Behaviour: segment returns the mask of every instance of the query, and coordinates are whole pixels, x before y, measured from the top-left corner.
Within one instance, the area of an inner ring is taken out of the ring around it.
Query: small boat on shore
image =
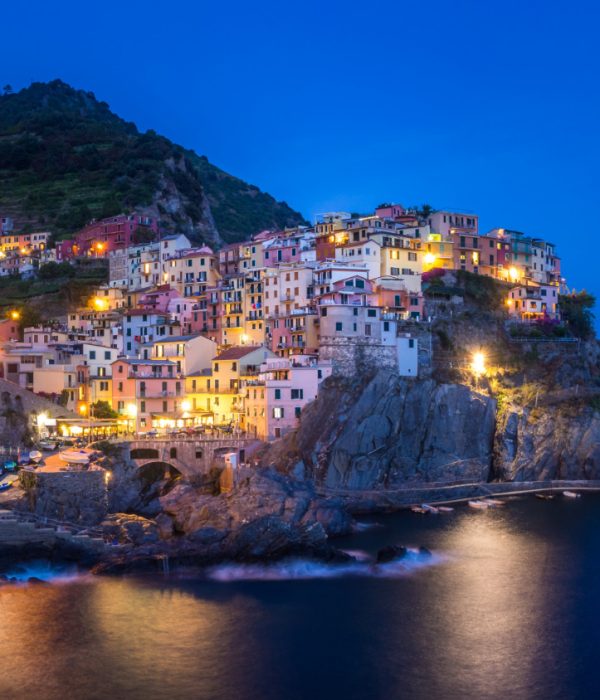
[[[501,500],[493,498],[485,498],[481,501],[489,506],[492,507],[504,506],[505,502]]]
[[[489,508],[489,505],[483,501],[479,500],[469,500],[468,503],[469,507],[476,509],[485,510]]]
[[[81,465],[88,464],[91,455],[87,452],[83,451],[66,450],[60,453],[60,458],[69,464],[74,464]]]
[[[425,504],[421,504],[421,508],[426,512],[430,514],[438,514],[439,511],[438,508],[424,503]]]
[[[555,494],[537,493],[536,492],[535,497],[542,500],[552,500],[555,498]]]
[[[449,512],[453,512],[454,510],[454,508],[449,506],[437,506],[438,513],[439,512],[445,513]]]
[[[580,498],[581,496],[582,495],[576,492],[566,490],[562,492],[565,497],[570,498]]]
[[[428,512],[423,508],[420,506],[414,506],[412,507],[411,508],[411,512],[419,514],[424,514]]]
[[[29,460],[35,463],[38,463],[43,457],[43,456],[42,452],[35,450],[34,450],[29,453]]]
[[[11,488],[12,486],[12,482],[11,482],[6,481],[1,484],[0,485],[0,492],[3,492]]]

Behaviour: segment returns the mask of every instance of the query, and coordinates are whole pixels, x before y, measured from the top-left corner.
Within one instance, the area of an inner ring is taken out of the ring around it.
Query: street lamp
[[[472,357],[471,370],[475,378],[476,384],[476,388],[478,388],[478,381],[480,376],[485,374],[486,370],[485,358],[485,354],[482,352],[475,352]]]
[[[126,405],[126,410],[128,418],[127,421],[128,429],[129,431],[129,420],[133,421],[135,426],[135,421],[137,417],[137,405],[134,403],[130,403]],[[136,430],[131,432],[137,432]]]

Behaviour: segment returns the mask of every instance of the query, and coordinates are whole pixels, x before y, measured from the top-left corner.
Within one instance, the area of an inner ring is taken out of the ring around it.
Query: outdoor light
[[[95,297],[93,300],[93,306],[98,310],[105,310],[107,306],[107,302],[99,297]]]
[[[485,362],[485,357],[484,353],[480,352],[474,353],[472,358],[471,369],[474,375],[477,377],[485,373],[486,369]]]
[[[43,412],[39,414],[38,413],[36,421],[37,423],[38,429],[41,429],[45,427],[48,419],[48,414],[44,412]]]
[[[134,419],[137,415],[137,408],[136,404],[132,403],[131,403],[126,406],[126,410],[129,417]]]
[[[241,342],[242,344],[246,344],[247,343],[249,339],[248,335],[244,334],[242,334],[241,337]]]
[[[16,310],[13,310],[10,314],[11,319],[14,320],[19,320],[20,318],[20,312]]]
[[[509,274],[512,280],[517,280],[519,275],[518,276],[518,271],[515,267],[511,267],[509,270]]]
[[[191,404],[189,400],[185,400],[181,403],[181,407],[182,411],[186,412],[190,411],[191,407]]]
[[[79,408],[79,410],[80,414],[85,415],[87,412],[87,408],[86,404],[81,404]]]
[[[429,252],[425,254],[424,258],[424,262],[429,265],[434,263],[436,259],[436,257],[433,253]]]

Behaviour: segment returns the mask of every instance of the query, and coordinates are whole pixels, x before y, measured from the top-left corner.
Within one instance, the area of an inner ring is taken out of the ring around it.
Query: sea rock
[[[377,563],[387,563],[391,561],[401,559],[407,556],[408,552],[407,547],[400,545],[388,545],[378,550],[376,560]]]
[[[129,544],[142,545],[159,542],[160,537],[160,531],[156,522],[140,516],[131,514],[118,513],[109,515],[101,524],[101,526],[108,537],[123,544]]]

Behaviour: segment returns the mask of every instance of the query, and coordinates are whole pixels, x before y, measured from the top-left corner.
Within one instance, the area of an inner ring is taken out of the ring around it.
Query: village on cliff
[[[157,220],[139,211],[92,222],[67,240],[52,241],[51,232],[19,232],[9,217],[3,218],[0,240],[0,276],[20,275],[22,279],[35,278],[45,265],[97,259],[108,265],[108,281],[95,289],[81,308],[64,309],[64,315],[25,328],[19,306],[5,309],[0,325],[0,379],[60,405],[62,415],[39,411],[34,428],[43,436],[84,437],[179,435],[220,431],[271,442],[295,429],[306,405],[316,398],[321,382],[334,373],[351,374],[363,362],[396,370],[401,377],[419,377],[420,363],[428,361],[427,329],[430,318],[425,291],[444,279],[443,290],[452,290],[453,275],[467,274],[492,278],[505,286],[501,311],[514,327],[560,326],[560,295],[568,292],[553,243],[502,227],[480,234],[477,215],[429,209],[408,209],[396,204],[381,204],[369,217],[336,212],[320,215],[313,225],[258,233],[252,239],[218,249],[192,245],[185,234],[165,234]],[[486,360],[480,355],[472,360],[476,371]],[[461,302],[446,292],[444,303]]]

